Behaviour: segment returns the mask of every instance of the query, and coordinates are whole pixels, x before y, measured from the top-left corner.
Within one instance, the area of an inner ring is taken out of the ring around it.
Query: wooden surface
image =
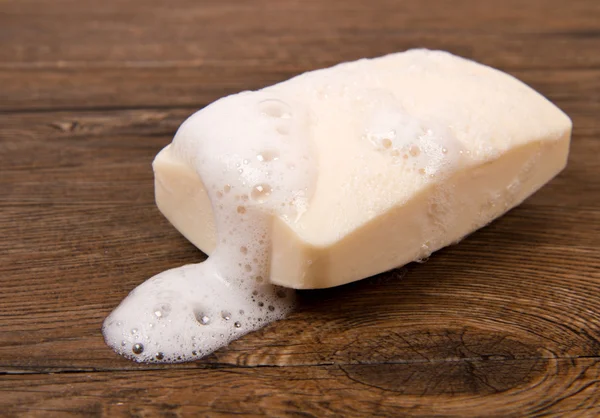
[[[82,0],[0,0],[0,414],[8,416],[227,416],[237,414],[245,416],[600,416],[600,4],[599,0],[312,1]],[[426,264],[415,264],[341,288],[301,292],[299,310],[287,319],[247,336],[201,361],[178,365],[139,365],[116,356],[101,340],[101,321],[133,287],[162,270],[205,259],[169,225],[154,206],[151,160],[188,114],[225,94],[260,87],[312,69],[418,46],[446,49],[507,71],[541,91],[571,116],[575,126],[568,169],[521,206],[453,247],[437,252]]]

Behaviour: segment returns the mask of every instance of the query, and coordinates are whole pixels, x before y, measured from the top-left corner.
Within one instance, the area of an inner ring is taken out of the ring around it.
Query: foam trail
[[[190,117],[179,129],[173,142],[174,151],[194,167],[208,191],[216,221],[218,239],[216,249],[206,262],[165,271],[148,280],[132,291],[104,322],[103,331],[106,342],[117,352],[136,361],[153,362],[174,362],[187,361],[202,357],[247,333],[286,316],[294,307],[294,292],[290,290],[271,285],[268,281],[269,275],[271,222],[274,215],[293,223],[307,207],[316,179],[315,162],[311,152],[308,115],[301,105],[274,93],[262,92],[244,92],[218,101]],[[229,119],[235,114],[235,124]]]

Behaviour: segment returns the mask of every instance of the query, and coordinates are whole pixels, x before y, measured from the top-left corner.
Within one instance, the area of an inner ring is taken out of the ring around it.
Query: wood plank
[[[72,373],[46,376],[42,375],[7,376],[0,380],[0,408],[10,416],[42,417],[55,416],[127,417],[134,416],[208,416],[223,417],[235,415],[280,417],[285,416],[321,417],[326,416],[374,416],[379,417],[402,416],[440,416],[455,417],[492,416],[594,416],[600,412],[600,363],[599,359],[484,361],[465,359],[453,362],[425,363],[431,371],[423,382],[420,375],[425,370],[414,363],[378,365],[362,365],[299,367],[228,368],[211,370],[176,370],[168,371]]]
[[[0,69],[0,83],[3,87],[0,103],[0,111],[38,110],[36,111],[89,109],[104,110],[135,108],[146,108],[201,107],[223,96],[246,90],[254,90],[283,81],[304,72],[329,66],[345,60],[353,60],[370,53],[366,50],[351,56],[327,55],[325,59],[312,63],[290,61],[279,66],[272,67],[260,61],[201,65],[194,67],[182,67],[148,68],[144,66],[137,68],[100,68]],[[575,69],[512,69],[506,66],[497,66],[536,89],[553,101],[564,106],[583,97],[588,98],[598,97],[600,68]],[[428,45],[432,48],[443,48],[459,53],[459,48]],[[405,47],[390,47],[387,51],[402,51]],[[464,57],[479,59],[475,54],[465,53]],[[594,46],[594,51],[600,49],[600,40]],[[483,64],[493,64],[490,60],[482,59]]]
[[[0,38],[21,40],[7,43],[0,53],[0,83],[3,87],[0,110],[146,107],[201,106],[224,95],[247,89],[255,89],[283,80],[300,73],[340,62],[418,47],[445,49],[510,72],[538,88],[540,73],[549,73],[557,80],[564,80],[566,71],[579,70],[565,80],[579,88],[549,82],[550,89],[540,89],[553,99],[553,91],[575,94],[581,89],[598,91],[600,37],[595,23],[600,19],[600,9],[594,1],[571,1],[567,12],[559,0],[529,2],[525,5],[515,0],[506,3],[462,1],[395,2],[379,0],[376,5],[358,0],[339,2],[302,1],[278,2],[276,6],[266,0],[249,3],[239,0],[222,4],[218,2],[181,0],[166,7],[159,1],[104,2],[102,10],[91,8],[76,0],[60,0],[45,8],[32,0],[3,1],[0,17]],[[160,30],[156,30],[156,16],[160,16]],[[309,31],[305,22],[311,22]]]
[[[485,346],[481,356],[542,357],[546,351],[565,356],[600,356],[597,289],[600,285],[600,264],[594,256],[599,245],[600,219],[597,213],[582,211],[558,223],[562,216],[553,211],[532,211],[528,207],[521,210],[521,216],[511,214],[456,246],[440,252],[424,265],[416,265],[352,285],[326,291],[302,292],[300,311],[287,320],[240,340],[206,361],[213,363],[254,365],[317,364],[412,359],[416,346],[429,358],[438,359],[475,355],[458,352],[445,353],[437,350],[456,344],[467,335],[469,346]],[[56,217],[50,219],[35,208],[14,224],[29,226],[14,229],[21,234],[20,240],[8,231],[12,264],[3,269],[1,285],[8,297],[2,301],[1,368],[6,371],[30,369],[129,368],[134,365],[117,357],[103,344],[99,330],[104,316],[139,282],[157,272],[186,263],[200,261],[204,258],[151,210],[132,207],[127,217],[120,206],[82,213],[79,209],[55,210]],[[373,355],[382,340],[389,343],[384,359]],[[50,225],[46,240],[39,240],[34,233],[45,225]],[[58,215],[70,220],[70,228],[56,229]],[[101,233],[102,240],[88,240],[95,230]],[[584,228],[592,233],[583,242]]]
[[[444,43],[468,45],[497,60],[491,65],[510,64],[519,67],[544,67],[551,63],[558,67],[598,66],[600,60],[592,48],[598,37],[597,19],[600,15],[600,7],[593,1],[571,0],[567,9],[561,0],[507,1],[501,4],[492,1],[454,0],[430,0],[417,3],[410,1],[378,0],[367,3],[357,0],[322,2],[318,0],[271,2],[267,0],[218,2],[189,0],[175,0],[166,4],[159,0],[109,1],[99,10],[77,0],[55,0],[50,7],[33,0],[4,0],[0,26],[7,39],[18,39],[20,42],[8,42],[0,53],[0,60],[4,67],[33,68],[46,67],[167,66],[196,65],[213,62],[231,63],[255,61],[269,67],[280,67],[284,62],[321,60],[327,56],[330,63],[365,56],[364,50],[368,48],[374,56],[396,49],[404,49],[411,44]],[[478,36],[477,42],[457,39]],[[554,53],[557,46],[565,53],[559,55]],[[500,43],[504,49],[494,49]],[[161,23],[157,31],[157,17]]]

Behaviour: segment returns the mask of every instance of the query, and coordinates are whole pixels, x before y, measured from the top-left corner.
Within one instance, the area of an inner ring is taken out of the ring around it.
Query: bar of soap
[[[103,322],[104,340],[119,354],[143,362],[180,362],[198,359],[259,328],[286,317],[295,307],[295,293],[290,289],[324,288],[348,283],[429,256],[431,252],[457,241],[517,205],[557,174],[566,164],[572,125],[568,117],[538,93],[506,74],[444,52],[415,50],[370,60],[363,60],[305,74],[265,89],[225,97],[200,110],[182,124],[171,144],[159,153],[154,163],[157,206],[178,230],[210,257],[202,263],[178,267],[159,273],[137,286]]]
[[[271,212],[269,244],[269,282],[294,289],[326,288],[352,282],[429,256],[433,252],[457,241],[513,208],[559,173],[566,164],[572,125],[568,116],[541,95],[515,78],[499,71],[441,51],[412,50],[373,59],[341,64],[331,68],[310,72],[257,92],[243,94],[243,106],[255,106],[274,121],[273,127],[284,142],[287,135],[301,136],[311,150],[316,166],[310,197],[292,216]],[[180,133],[154,160],[156,203],[163,214],[190,242],[210,255],[220,239],[213,216],[217,198],[210,199],[204,179],[198,175],[198,153],[194,147],[195,135]],[[223,123],[248,130],[250,139],[256,134],[253,120],[240,116],[239,102],[223,102],[211,128],[207,128],[207,114],[197,128],[192,117],[185,130],[204,129],[199,135],[214,135],[214,141],[228,141],[217,133]],[[274,160],[284,160],[291,171],[306,155],[282,155],[279,151],[256,149],[255,157],[236,162],[241,175],[251,181],[253,167]],[[231,150],[234,165],[236,150]]]

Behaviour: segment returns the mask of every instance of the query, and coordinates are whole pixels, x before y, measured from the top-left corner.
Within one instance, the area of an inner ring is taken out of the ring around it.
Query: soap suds
[[[286,316],[294,307],[294,294],[292,290],[271,285],[264,278],[269,278],[271,221],[275,215],[292,223],[305,211],[316,181],[316,163],[311,149],[308,114],[299,103],[264,92],[246,92],[221,99],[191,117],[180,127],[173,142],[174,151],[194,167],[207,189],[213,207],[219,243],[206,262],[168,270],[148,280],[132,291],[104,322],[103,331],[107,343],[118,353],[137,361],[152,362],[174,362],[189,361],[206,355],[247,333]]]
[[[461,164],[465,151],[464,146],[447,127],[436,121],[419,119],[408,113],[396,99],[389,93],[384,91],[372,90],[365,96],[369,98],[364,113],[366,117],[363,137],[370,142],[374,148],[392,159],[391,164],[404,166],[424,176],[432,177],[450,172]]]

